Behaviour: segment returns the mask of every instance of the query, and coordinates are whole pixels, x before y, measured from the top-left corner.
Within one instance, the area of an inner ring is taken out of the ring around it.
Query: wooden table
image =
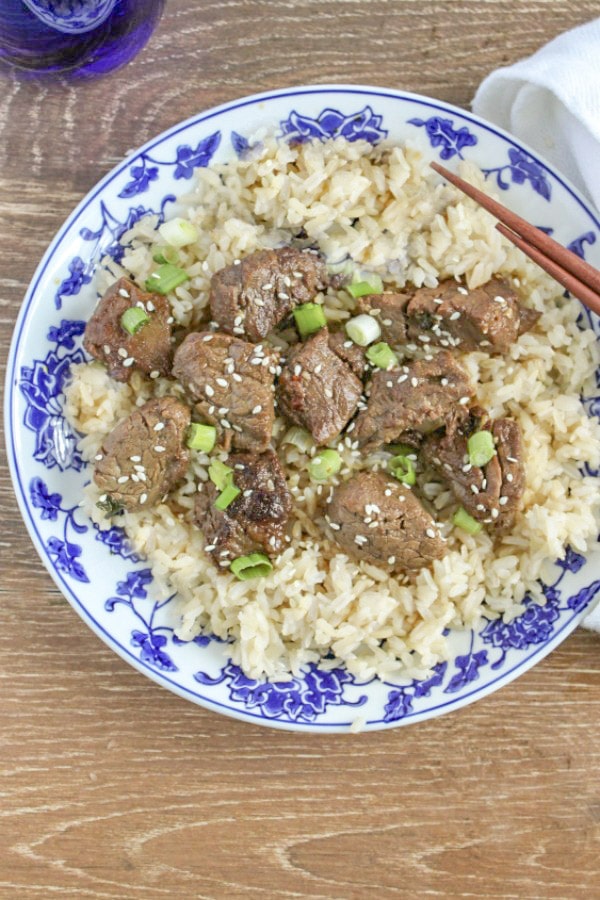
[[[38,898],[288,898],[393,900],[406,897],[600,898],[600,638],[580,629],[535,669],[490,698],[449,716],[409,728],[347,737],[284,733],[235,722],[182,701],[132,670],[92,634],[61,597],[37,557],[19,516],[5,465],[1,470],[2,560],[0,616],[0,769],[0,897],[15,900]],[[530,53],[558,33],[600,13],[595,0],[432,0],[169,0],[162,24],[143,53],[122,72],[76,89],[66,84],[35,84],[0,75],[0,338],[4,362],[19,304],[36,264],[53,234],[84,193],[131,148],[194,112],[251,92],[305,82],[362,82],[413,90],[466,106],[485,73]]]

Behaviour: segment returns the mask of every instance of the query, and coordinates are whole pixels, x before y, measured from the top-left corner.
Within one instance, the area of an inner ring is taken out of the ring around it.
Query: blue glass
[[[148,41],[162,13],[165,0],[0,0],[0,66],[9,66],[33,75],[65,74],[84,78],[102,75],[129,62]]]

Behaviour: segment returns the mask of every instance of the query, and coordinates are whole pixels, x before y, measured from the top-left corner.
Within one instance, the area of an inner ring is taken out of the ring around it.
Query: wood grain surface
[[[421,898],[600,898],[600,637],[580,630],[531,672],[484,701],[441,719],[393,731],[344,737],[285,733],[243,724],[196,707],[153,685],[106,648],[87,628],[58,593],[38,559],[18,513],[2,451],[0,497],[2,567],[0,585],[0,897],[15,900],[34,898],[266,898],[312,898],[320,900]],[[124,70],[90,84],[34,83],[0,72],[0,355],[4,366],[14,323],[25,288],[50,238],[85,192],[129,150],[188,115],[251,92],[305,82],[360,82],[413,90],[466,106],[486,73],[532,52],[560,32],[600,14],[600,3],[589,0],[431,0],[169,0],[161,25],[142,54]]]

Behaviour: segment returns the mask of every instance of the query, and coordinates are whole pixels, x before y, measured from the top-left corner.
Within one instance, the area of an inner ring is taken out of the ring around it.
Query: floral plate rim
[[[584,197],[543,158],[508,133],[473,114],[454,105],[413,93],[371,86],[332,84],[316,84],[263,92],[219,105],[180,122],[151,139],[122,160],[100,179],[69,215],[49,245],[31,280],[16,323],[7,365],[5,417],[9,466],[21,513],[37,551],[55,583],[92,630],[118,655],[152,680],[184,698],[206,707],[241,720],[278,728],[317,732],[345,732],[353,722],[299,722],[281,721],[247,709],[237,708],[192,690],[173,680],[164,672],[158,672],[138,657],[98,622],[60,572],[51,563],[29,505],[19,470],[17,429],[13,427],[18,382],[15,377],[21,333],[24,327],[40,281],[63,237],[98,195],[136,159],[168,139],[226,113],[271,101],[310,95],[352,95],[358,98],[375,97],[412,103],[417,107],[455,115],[484,129],[521,151],[525,151],[567,191],[599,229],[600,222]],[[577,611],[553,633],[551,639],[535,647],[530,654],[488,681],[461,695],[395,720],[377,719],[365,722],[365,730],[376,730],[422,721],[465,706],[509,683],[542,659],[565,638],[600,599],[598,594],[584,609]]]

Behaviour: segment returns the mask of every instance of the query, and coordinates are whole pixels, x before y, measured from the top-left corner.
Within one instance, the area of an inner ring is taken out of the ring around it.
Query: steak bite
[[[324,328],[292,350],[280,376],[278,388],[278,402],[280,410],[290,421],[309,430],[317,444],[322,445],[329,443],[338,436],[355,412],[363,389],[362,383],[345,363],[330,348],[328,330]]]
[[[382,340],[394,345],[406,344],[408,338],[406,312],[406,307],[412,295],[406,293],[385,292],[380,294],[365,295],[358,299],[358,310],[363,313],[376,315],[381,328],[381,336]]]
[[[462,350],[484,349],[490,353],[505,353],[516,340],[520,334],[534,326],[540,316],[535,311],[522,309],[515,292],[506,281],[494,278],[481,287],[471,290],[458,284],[453,279],[443,282],[435,288],[421,288],[414,293],[406,308],[409,338],[420,342],[458,347]]]
[[[507,532],[512,528],[523,494],[525,479],[524,475],[522,439],[519,425],[515,420],[503,418],[491,422],[484,410],[474,406],[467,417],[450,423],[445,433],[430,435],[423,444],[421,450],[424,460],[439,472],[448,483],[456,499],[474,519],[493,526],[494,531],[499,534]],[[496,450],[495,454],[488,463],[481,467],[473,466],[469,462],[468,439],[473,433],[487,431],[492,434]]]
[[[257,251],[239,261],[216,272],[211,279],[210,306],[212,319],[219,324],[220,329],[230,334],[240,335],[253,342],[260,341],[282,321],[286,318],[296,305],[312,300],[318,292],[324,290],[328,284],[327,270],[323,259],[315,252],[287,247]]]
[[[433,519],[410,490],[395,480],[390,480],[380,473],[360,472],[334,489],[326,514],[333,540],[352,557],[401,570],[417,571],[430,562],[443,556],[445,551],[444,542]]]
[[[414,445],[414,433],[425,435],[443,426],[458,404],[459,408],[467,404],[474,391],[466,372],[461,368],[448,351],[441,351],[432,357],[416,360],[393,370],[375,372],[370,383],[370,393],[367,408],[361,411],[357,417],[354,435],[360,447],[369,451],[397,439],[407,432],[412,433]]]
[[[255,345],[228,335],[206,332],[196,332],[188,335],[175,353],[172,372],[195,403],[195,413],[218,427],[220,443],[228,450],[232,447],[261,453],[270,446],[274,419],[274,379],[278,358],[274,351],[266,352],[261,345]]]
[[[283,549],[285,530],[292,506],[292,501],[277,455],[271,450],[258,455],[247,453],[232,454],[226,462],[233,470],[234,485],[242,491],[225,510],[218,510],[214,504],[220,492],[211,481],[204,483],[196,496],[194,518],[204,535],[206,543],[205,550],[210,553],[215,563],[222,566],[229,565],[233,559],[259,550],[273,557]]]
[[[84,347],[92,356],[107,364],[109,375],[118,381],[127,382],[136,369],[154,377],[169,373],[172,355],[171,330],[172,317],[168,300],[161,294],[144,292],[128,278],[121,278],[105,292],[86,326],[83,342]],[[143,309],[149,319],[132,335],[121,326],[121,316],[131,307]]]
[[[185,443],[186,433],[191,417],[189,408],[171,396],[150,400],[119,423],[105,439],[96,459],[93,477],[95,483],[102,493],[100,503],[115,511],[120,507],[134,512],[154,505],[184,477],[189,463],[190,455]]]
[[[329,333],[328,341],[329,347],[341,360],[349,366],[351,370],[357,378],[362,378],[367,367],[365,356],[364,348],[348,339],[344,332],[338,331],[339,332]]]

